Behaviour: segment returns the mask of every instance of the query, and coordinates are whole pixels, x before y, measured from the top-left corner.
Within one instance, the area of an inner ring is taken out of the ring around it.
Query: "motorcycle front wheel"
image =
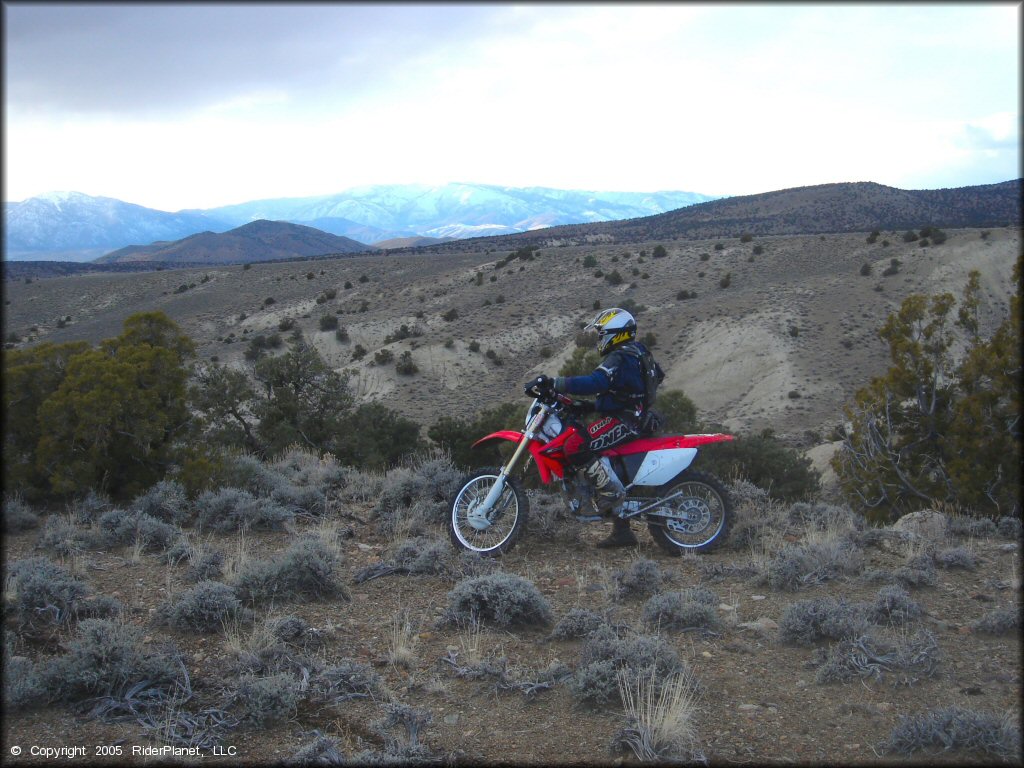
[[[464,478],[458,491],[453,495],[449,508],[449,532],[452,542],[458,547],[490,557],[499,556],[508,552],[515,546],[525,529],[529,512],[528,498],[516,480],[507,476],[501,495],[485,518],[474,516],[475,511],[483,502],[499,477],[499,470],[495,468],[485,468]]]
[[[657,488],[653,497],[667,499],[661,506],[646,514],[650,534],[657,544],[672,555],[678,555],[685,551],[704,552],[711,550],[725,539],[732,514],[731,500],[722,483],[711,474],[696,472],[685,472],[667,484]]]

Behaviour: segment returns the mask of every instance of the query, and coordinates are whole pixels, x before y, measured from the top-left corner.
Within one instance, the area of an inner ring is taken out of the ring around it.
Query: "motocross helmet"
[[[583,330],[596,329],[598,333],[597,349],[601,356],[605,356],[616,347],[636,338],[636,323],[632,314],[622,308],[611,308],[600,312]]]

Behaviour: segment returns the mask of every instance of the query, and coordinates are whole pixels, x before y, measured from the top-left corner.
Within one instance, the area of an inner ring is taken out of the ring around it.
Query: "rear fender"
[[[623,456],[632,454],[671,449],[690,448],[696,448],[710,443],[735,440],[733,435],[718,433],[716,434],[701,434],[643,438],[626,443],[604,452],[604,455],[613,456]]]
[[[732,440],[733,436],[724,434],[707,434],[703,435],[687,435],[640,439],[607,451],[606,455],[625,457],[631,457],[631,463],[639,461],[630,486],[659,486],[667,483],[688,468],[698,453],[699,446],[712,443]]]

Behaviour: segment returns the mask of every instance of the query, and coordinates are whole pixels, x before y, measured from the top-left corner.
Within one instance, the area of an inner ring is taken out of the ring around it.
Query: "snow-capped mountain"
[[[160,240],[176,240],[191,234],[207,230],[224,231],[232,227],[197,212],[168,213],[106,197],[95,197],[76,192],[55,192],[31,198],[22,202],[4,203],[4,257],[13,260],[39,260],[54,259],[74,261],[89,260],[117,248],[134,243],[150,243]]]
[[[457,237],[474,237],[483,234],[505,234],[561,224],[615,220],[655,214],[714,199],[709,196],[687,192],[632,193],[561,190],[539,187],[519,188],[480,184],[451,183],[442,185],[377,185],[357,187],[329,196],[256,201],[205,210],[204,214],[236,224],[262,218],[308,224],[317,220],[341,219],[388,231],[387,237],[417,235]],[[352,231],[325,230],[355,238]]]
[[[714,199],[697,193],[673,191],[644,193],[561,190],[540,187],[520,188],[478,184],[453,183],[442,185],[379,185],[356,187],[334,195],[262,200],[208,209],[187,209],[172,214],[104,197],[95,197],[75,192],[52,193],[5,205],[5,259],[37,259],[88,260],[126,246],[176,240],[204,231],[223,232],[256,220],[286,221],[371,244],[395,238],[423,236],[461,238],[521,232],[555,225],[618,220],[651,215]]]

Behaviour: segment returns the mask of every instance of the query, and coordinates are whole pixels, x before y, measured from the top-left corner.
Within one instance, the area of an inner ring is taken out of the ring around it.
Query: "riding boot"
[[[611,512],[618,506],[626,494],[624,487],[612,468],[609,460],[604,456],[593,461],[585,470],[586,474],[591,480],[595,488],[595,504],[600,514],[605,514]]]
[[[629,520],[615,516],[613,519],[613,529],[611,534],[605,539],[595,544],[599,548],[609,548],[631,546],[637,545],[638,541],[635,535],[631,530]]]

